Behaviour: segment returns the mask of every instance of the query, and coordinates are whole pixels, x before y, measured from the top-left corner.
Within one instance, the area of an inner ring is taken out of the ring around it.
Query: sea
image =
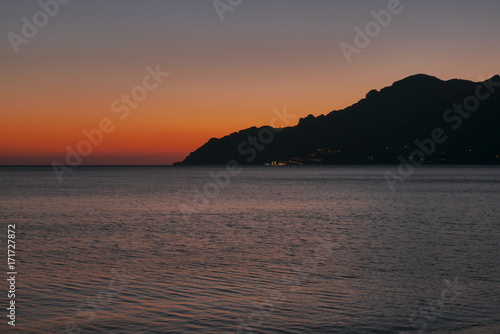
[[[420,167],[401,177],[396,166],[296,166],[118,167],[76,167],[59,179],[50,167],[0,167],[0,237],[3,284],[0,332],[15,330],[20,333],[421,333],[456,333],[475,329],[480,333],[499,333],[500,313],[500,167]],[[9,322],[10,300],[15,301],[15,329]],[[15,255],[7,256],[8,239],[15,241]],[[8,297],[8,290],[15,275],[15,298]],[[8,258],[16,260],[13,268],[8,268]]]

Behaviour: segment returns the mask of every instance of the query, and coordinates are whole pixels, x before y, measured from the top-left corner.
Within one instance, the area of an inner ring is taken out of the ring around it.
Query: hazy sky
[[[224,12],[222,22],[212,0],[74,0],[60,6],[54,17],[38,13],[41,9],[39,1],[5,0],[0,2],[0,83],[0,164],[50,164],[55,160],[64,162],[68,146],[75,149],[86,138],[82,132],[98,128],[102,119],[109,118],[112,123],[89,154],[83,158],[82,164],[168,164],[181,159],[212,137],[219,137],[244,128],[269,124],[274,115],[272,109],[287,106],[288,112],[298,116],[290,125],[295,125],[299,117],[322,114],[354,104],[373,88],[379,89],[412,74],[425,73],[444,79],[461,78],[476,81],[499,72],[500,1],[496,0],[407,0],[400,3],[397,14],[391,15],[391,22],[374,34],[368,46],[359,49],[349,65],[339,45],[343,42],[354,45],[355,26],[364,30],[366,24],[374,19],[369,12],[385,10],[393,0],[246,0]],[[170,75],[156,86],[152,77],[148,82],[147,96],[126,112],[114,112],[121,104],[112,107],[112,103],[135,90],[139,95],[148,66],[154,70],[157,66]],[[41,0],[50,10],[54,10],[54,0]],[[35,22],[40,26],[35,34],[26,26]],[[237,3],[239,0],[221,0],[220,3]]]

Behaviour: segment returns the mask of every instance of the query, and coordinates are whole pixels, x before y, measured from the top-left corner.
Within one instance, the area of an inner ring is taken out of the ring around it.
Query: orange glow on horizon
[[[7,99],[3,104],[2,109],[15,111],[3,115],[0,138],[3,144],[0,150],[0,164],[50,164],[56,158],[62,161],[67,153],[66,146],[74,148],[83,140],[87,140],[82,131],[90,131],[99,127],[99,122],[104,118],[110,118],[114,131],[103,135],[102,143],[92,148],[91,156],[84,158],[84,164],[120,164],[137,164],[138,157],[142,157],[144,163],[159,164],[169,164],[182,159],[213,137],[219,138],[248,127],[268,125],[273,117],[272,109],[281,109],[285,105],[290,113],[296,115],[296,119],[288,126],[296,125],[299,119],[309,114],[318,115],[345,108],[363,98],[368,91],[373,88],[379,89],[401,78],[397,79],[384,84],[380,84],[381,79],[359,82],[354,78],[346,78],[345,85],[332,89],[304,91],[302,87],[296,91],[281,91],[278,87],[274,88],[277,94],[266,94],[261,91],[254,95],[247,91],[230,94],[218,93],[209,88],[194,100],[169,90],[168,83],[162,92],[154,92],[122,121],[107,105],[118,95],[114,94],[106,98],[99,96],[94,106],[86,99],[77,99],[73,102],[26,100],[19,103],[17,99]],[[288,99],[283,96],[288,96],[289,104],[279,103]],[[33,158],[31,163],[29,157]]]
[[[304,0],[281,6],[265,1],[249,2],[247,9],[242,7],[222,24],[210,4],[193,1],[130,3],[115,1],[92,5],[82,1],[69,6],[17,53],[8,45],[0,49],[2,84],[0,88],[0,164],[49,164],[55,159],[64,158],[67,146],[74,147],[85,138],[81,131],[95,129],[103,118],[109,118],[115,127],[84,161],[93,164],[119,162],[125,164],[141,164],[151,162],[169,164],[182,159],[213,137],[219,138],[247,127],[269,125],[275,108],[280,109],[284,107],[297,118],[283,127],[296,125],[299,119],[311,114],[316,116],[345,108],[359,101],[372,89],[380,89],[411,75],[423,73],[447,80],[456,78],[477,81],[495,75],[499,47],[495,41],[499,32],[497,3],[458,6],[454,3],[412,3],[412,8],[404,11],[348,64],[339,46],[341,42],[353,42],[355,25],[364,25],[375,5],[371,2],[316,2],[314,6]],[[0,25],[4,32],[20,30],[20,18],[39,8],[35,4],[8,2],[1,4],[3,16]],[[144,98],[122,119],[113,107],[113,102],[130,94],[146,82],[149,87]],[[149,67],[170,74],[159,81],[145,80]],[[475,25],[463,25],[473,19]]]

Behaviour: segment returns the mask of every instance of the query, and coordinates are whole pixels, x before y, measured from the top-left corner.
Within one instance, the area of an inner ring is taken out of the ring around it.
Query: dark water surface
[[[474,325],[491,325],[500,321],[500,167],[422,167],[392,193],[384,178],[384,171],[396,171],[394,167],[245,167],[239,175],[214,183],[209,174],[223,172],[223,167],[171,168],[91,168],[83,167],[76,170],[59,183],[50,168],[0,168],[0,216],[3,226],[0,234],[4,250],[8,223],[17,225],[17,329],[23,333],[255,333],[353,333],[448,332]],[[6,329],[6,312],[4,308],[1,327]]]

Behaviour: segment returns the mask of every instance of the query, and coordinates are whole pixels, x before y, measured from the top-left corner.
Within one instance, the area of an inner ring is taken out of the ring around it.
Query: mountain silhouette
[[[426,164],[500,164],[500,77],[497,75],[481,83],[456,79],[444,81],[432,76],[420,74],[408,77],[380,90],[371,90],[366,97],[350,107],[315,117],[311,115],[300,119],[297,125],[280,129],[269,127],[253,127],[236,132],[219,139],[213,138],[192,153],[181,162],[175,163],[182,165],[204,165],[225,164],[233,160],[241,164],[396,164],[413,156],[418,156]]]

